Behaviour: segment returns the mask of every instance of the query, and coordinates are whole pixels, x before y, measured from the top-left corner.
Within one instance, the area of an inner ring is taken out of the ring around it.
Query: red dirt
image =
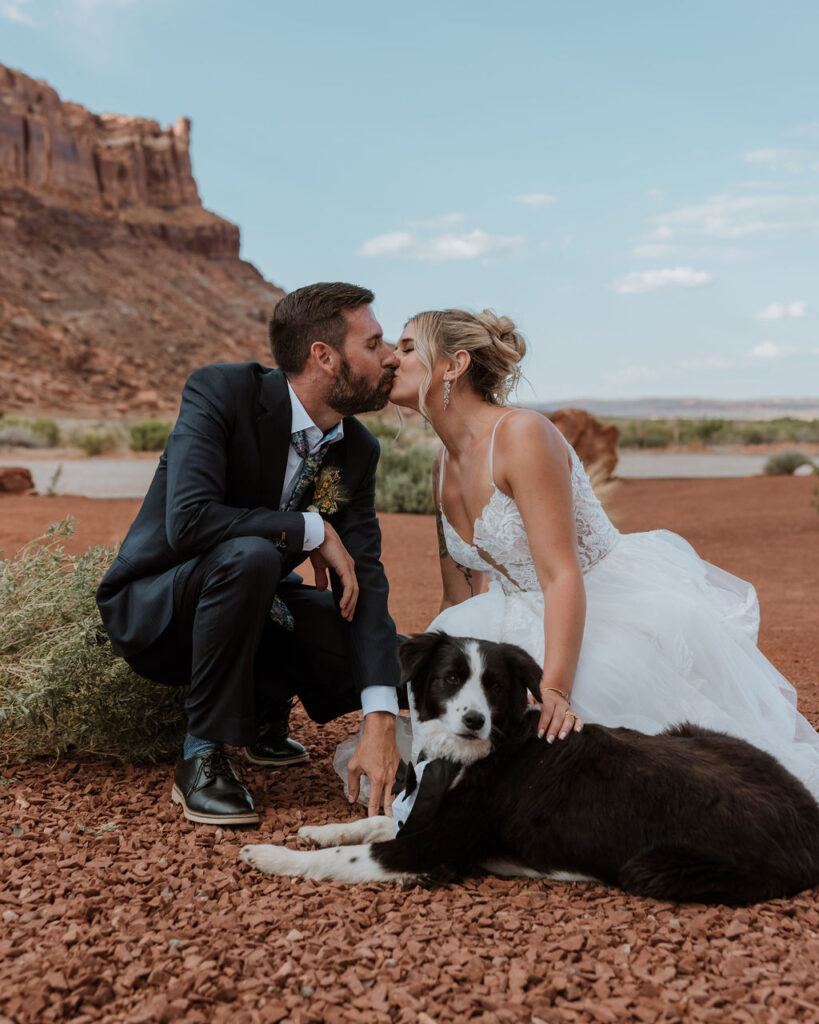
[[[354,715],[319,730],[296,712],[293,731],[311,748],[312,761],[289,771],[246,773],[264,813],[259,830],[217,829],[187,824],[169,801],[171,765],[127,768],[75,760],[3,768],[2,872],[0,882],[0,1022],[167,1022],[385,1021],[414,1022],[476,1020],[491,1022],[816,1021],[819,1017],[819,890],[744,910],[652,903],[592,884],[558,884],[482,879],[433,890],[298,882],[252,874],[237,863],[238,850],[248,839],[289,843],[300,824],[346,819],[351,815],[329,763],[336,742],[357,725]],[[622,482],[611,503],[621,529],[674,528],[705,556],[756,584],[762,608],[761,648],[799,688],[802,706],[815,725],[819,720],[819,629],[815,607],[816,567],[819,563],[819,516],[809,506],[813,481],[787,478]],[[436,546],[432,522],[420,517],[384,516],[384,558],[392,586],[392,609],[402,631],[422,630],[437,609]],[[71,549],[120,540],[138,502],[0,496],[0,544],[6,554],[69,511],[78,517]]]

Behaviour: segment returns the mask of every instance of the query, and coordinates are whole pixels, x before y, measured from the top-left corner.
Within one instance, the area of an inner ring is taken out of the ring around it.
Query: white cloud
[[[460,223],[465,219],[463,214],[458,212],[448,213],[436,218],[410,222],[410,227],[437,230],[442,230]]]
[[[675,236],[681,234],[698,234],[712,237],[733,238],[765,233],[777,233],[819,228],[819,195],[790,196],[784,195],[726,195],[712,196],[703,203],[685,206],[652,219],[656,225],[655,234],[659,239],[667,238],[672,230]]]
[[[371,238],[363,243],[359,251],[360,255],[376,257],[381,256],[403,256],[415,243],[415,237],[409,232],[403,231],[385,234]]]
[[[540,208],[544,206],[553,204],[557,202],[557,197],[543,193],[527,193],[514,196],[516,202],[519,202],[529,206],[534,209]]]
[[[757,345],[753,346],[747,354],[752,359],[762,359],[766,360],[777,359],[784,359],[792,355],[804,355],[813,354],[810,350],[806,351],[802,349],[795,348],[791,345],[779,345],[774,341],[764,341]]]
[[[712,281],[712,275],[703,271],[696,271],[688,266],[655,270],[635,271],[622,276],[611,283],[610,287],[615,291],[621,294],[638,294],[674,288],[690,288],[704,286]]]
[[[748,163],[767,166],[773,169],[784,170],[793,173],[801,173],[805,166],[799,150],[780,148],[760,148],[743,153],[743,158]]]
[[[399,258],[428,262],[444,262],[458,260],[469,260],[481,258],[487,260],[515,254],[523,248],[525,240],[521,235],[510,236],[492,235],[477,229],[460,234],[448,233],[425,239],[412,232],[402,231],[385,234],[366,240],[359,249],[359,254],[365,256]]]
[[[758,345],[753,346],[748,354],[756,359],[780,359],[784,353],[782,349],[774,341],[763,341]]]
[[[743,352],[720,354],[711,353],[687,359],[651,365],[647,364],[635,364],[622,366],[606,373],[605,377],[608,383],[622,387],[647,384],[663,381],[678,381],[687,379],[696,374],[708,373],[723,374],[727,371],[747,370],[755,368],[759,372],[767,364],[793,357],[819,356],[819,348],[801,349],[779,345],[769,339]]]
[[[805,317],[806,313],[806,301],[800,300],[785,304],[773,303],[754,315],[756,320],[773,321],[784,319],[800,319]]]
[[[31,0],[0,0],[0,17],[19,24],[26,24],[30,25],[34,23],[31,13]]]

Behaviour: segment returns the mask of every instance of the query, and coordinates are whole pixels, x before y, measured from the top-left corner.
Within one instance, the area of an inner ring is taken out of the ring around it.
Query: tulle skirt
[[[819,736],[797,710],[795,689],[757,649],[759,610],[753,586],[702,560],[684,539],[666,530],[621,535],[613,550],[584,575],[587,604],[585,629],[571,701],[586,722],[628,727],[652,734],[684,721],[741,737],[772,754],[819,798]],[[544,658],[544,605],[541,592],[507,593],[494,581],[488,591],[442,612],[429,626],[451,634],[519,644],[541,664]]]

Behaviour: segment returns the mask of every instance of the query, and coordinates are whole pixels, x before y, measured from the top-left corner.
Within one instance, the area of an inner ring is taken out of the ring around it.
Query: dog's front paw
[[[251,867],[267,874],[276,875],[292,876],[302,874],[298,867],[299,855],[297,851],[292,851],[285,847],[266,844],[245,845],[240,852],[240,859]]]

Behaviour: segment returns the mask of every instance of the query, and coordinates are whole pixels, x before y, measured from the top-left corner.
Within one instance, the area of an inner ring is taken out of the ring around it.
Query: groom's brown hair
[[[319,340],[342,352],[348,325],[342,311],[373,303],[373,291],[348,283],[334,282],[330,283],[317,283],[294,290],[281,299],[274,309],[269,322],[269,336],[272,354],[277,366],[286,373],[297,374],[303,370],[313,344]]]

